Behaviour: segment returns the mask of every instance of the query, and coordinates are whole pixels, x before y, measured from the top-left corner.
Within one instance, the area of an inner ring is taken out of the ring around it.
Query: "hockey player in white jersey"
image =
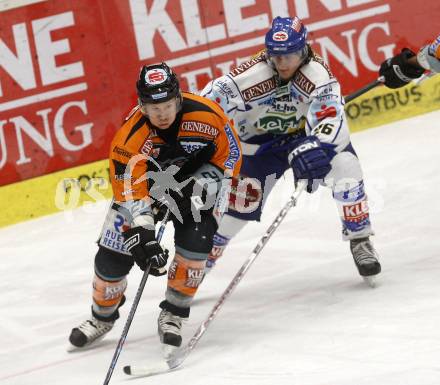
[[[233,205],[224,217],[214,238],[214,246],[208,258],[206,271],[212,268],[230,240],[251,220],[259,220],[264,203],[276,180],[280,178],[288,168],[292,169],[296,181],[308,180],[307,191],[312,193],[321,185],[329,188],[334,198],[342,224],[342,238],[350,242],[350,249],[360,276],[371,277],[381,272],[381,266],[370,238],[373,233],[360,163],[350,139],[344,108],[344,102],[339,83],[321,57],[316,54],[307,42],[307,29],[299,18],[276,17],[265,37],[265,50],[226,75],[213,80],[202,90],[202,95],[219,103],[229,117],[234,119],[241,140],[243,151],[241,176],[252,182],[248,187],[244,205]],[[231,196],[236,204],[240,199],[233,189]]]
[[[390,88],[399,88],[418,78],[423,75],[425,71],[429,71],[434,74],[440,73],[440,35],[431,43],[421,48],[417,54],[407,48],[402,49],[400,53],[389,59],[383,62],[378,73],[385,78],[384,84]]]

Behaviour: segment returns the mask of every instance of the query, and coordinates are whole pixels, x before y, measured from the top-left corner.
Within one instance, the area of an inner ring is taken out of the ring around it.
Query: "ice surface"
[[[328,190],[322,189],[312,195],[302,195],[298,207],[293,208],[181,369],[163,376],[132,380],[121,372],[126,364],[155,362],[160,356],[156,322],[166,285],[166,277],[150,278],[110,384],[253,385],[257,384],[342,385],[438,385],[440,381],[440,203],[440,111],[429,114],[356,134],[351,137],[363,166],[376,234],[374,241],[381,258],[383,270],[375,289],[369,288],[358,275],[349,252],[348,244],[341,241],[339,219]],[[121,309],[121,319],[107,338],[96,348],[78,353],[66,353],[69,331],[89,315],[95,241],[98,236],[108,202],[101,203],[16,225],[0,230],[1,257],[0,338],[0,384],[29,385],[74,385],[102,384],[142,274],[135,268],[129,276],[128,303]],[[190,337],[287,200],[292,190],[291,176],[287,174],[272,192],[261,223],[250,224],[231,244],[225,255],[201,286],[184,332],[185,339]],[[172,249],[173,228],[165,231],[165,243]]]

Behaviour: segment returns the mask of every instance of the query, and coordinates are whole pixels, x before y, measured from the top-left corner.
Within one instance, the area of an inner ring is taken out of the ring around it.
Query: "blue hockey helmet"
[[[304,51],[307,43],[307,30],[301,20],[297,17],[292,18],[288,17],[278,17],[273,20],[271,29],[266,33],[265,40],[265,44],[267,52],[270,56],[284,55],[299,52],[299,53]]]

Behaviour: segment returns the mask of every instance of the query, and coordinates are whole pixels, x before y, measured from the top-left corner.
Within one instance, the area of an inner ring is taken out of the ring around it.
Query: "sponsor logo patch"
[[[196,132],[205,134],[210,135],[216,137],[218,134],[218,129],[208,124],[202,122],[194,121],[183,121],[181,125],[183,131]]]
[[[229,85],[226,81],[219,80],[216,82],[216,86],[217,86],[219,90],[218,92],[223,95],[227,97],[232,97],[230,98],[236,97],[236,94]]]
[[[159,68],[155,68],[146,72],[145,77],[146,84],[147,83],[151,85],[155,85],[159,84],[163,82],[167,79],[167,75],[165,71],[164,70]]]
[[[229,75],[232,77],[236,77],[250,68],[263,60],[263,55],[261,55],[257,57],[252,59],[249,61],[242,64],[238,67],[230,71]]]
[[[293,21],[292,22],[292,27],[295,31],[299,33],[301,29],[303,24],[302,23],[298,17],[295,17]]]
[[[110,300],[115,299],[121,297],[125,290],[127,285],[126,281],[120,281],[122,282],[115,284],[116,283],[111,284],[115,286],[106,286],[105,288],[104,299],[106,300]]]
[[[307,78],[301,71],[297,71],[294,76],[294,83],[296,86],[307,94],[311,94],[315,88],[316,87],[314,83]]]
[[[173,261],[170,266],[168,270],[168,279],[173,280],[176,278],[176,275],[178,264],[176,261]]]
[[[328,106],[324,104],[322,105],[321,106],[321,111],[317,111],[316,113],[316,117],[318,121],[320,121],[326,118],[331,117],[336,117],[337,115],[337,111],[335,107],[333,106]]]
[[[229,147],[229,154],[227,159],[224,164],[226,168],[231,169],[233,169],[235,164],[238,160],[239,159],[241,154],[240,152],[240,148],[236,139],[229,124],[226,124],[224,129],[227,136]]]
[[[191,153],[204,147],[208,144],[204,143],[198,142],[185,141],[181,141],[180,143],[182,147],[187,153]]]
[[[280,41],[278,42],[285,41],[288,39],[288,34],[286,32],[282,31],[278,31],[272,35],[272,39],[275,41]]]
[[[368,218],[369,214],[369,210],[367,201],[363,199],[363,201],[356,203],[357,204],[343,206],[344,220],[354,222],[360,222]]]
[[[188,268],[187,273],[187,279],[184,286],[192,288],[197,288],[200,284],[203,278],[204,274],[204,268],[202,269],[194,269]]]
[[[115,180],[123,181],[126,180],[131,180],[132,178],[132,177],[131,173],[126,173],[122,174],[115,174],[114,177]]]
[[[124,191],[120,194],[123,196],[125,196],[134,192],[134,190],[132,189]]]
[[[127,158],[131,158],[133,155],[133,154],[129,152],[124,149],[117,146],[113,149],[113,152],[117,154]]]
[[[160,99],[165,98],[167,96],[167,92],[166,91],[161,93],[155,94],[153,94],[151,95],[153,99],[157,100]]]
[[[141,153],[145,155],[149,155],[153,147],[153,142],[149,139],[147,139],[142,146],[140,150]]]
[[[242,96],[245,102],[247,102],[253,99],[268,93],[274,89],[276,88],[276,83],[275,78],[270,78],[253,86],[246,89],[242,91]]]
[[[129,250],[133,247],[139,244],[140,242],[140,238],[139,234],[134,234],[133,236],[127,239],[124,243],[125,248],[128,250]]]

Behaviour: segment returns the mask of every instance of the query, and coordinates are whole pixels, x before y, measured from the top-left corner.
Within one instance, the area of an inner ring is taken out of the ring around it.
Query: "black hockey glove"
[[[296,181],[303,179],[308,180],[307,191],[310,193],[316,191],[314,181],[322,180],[331,170],[330,160],[326,152],[321,146],[319,139],[315,136],[308,136],[297,143],[296,147],[291,152],[288,157],[290,165],[291,165]]]
[[[168,249],[164,251],[155,238],[155,231],[146,229],[144,227],[138,226],[125,231],[123,234],[125,242],[124,243],[125,247],[132,255],[137,265],[144,271],[149,263],[151,263],[150,274],[156,276],[160,276],[166,274],[166,270],[165,267],[167,263],[168,253]]]
[[[420,77],[426,71],[422,68],[414,66],[407,61],[416,54],[408,48],[404,48],[400,53],[382,63],[380,67],[379,74],[385,78],[384,84],[389,88],[394,89],[404,86],[413,80]]]

